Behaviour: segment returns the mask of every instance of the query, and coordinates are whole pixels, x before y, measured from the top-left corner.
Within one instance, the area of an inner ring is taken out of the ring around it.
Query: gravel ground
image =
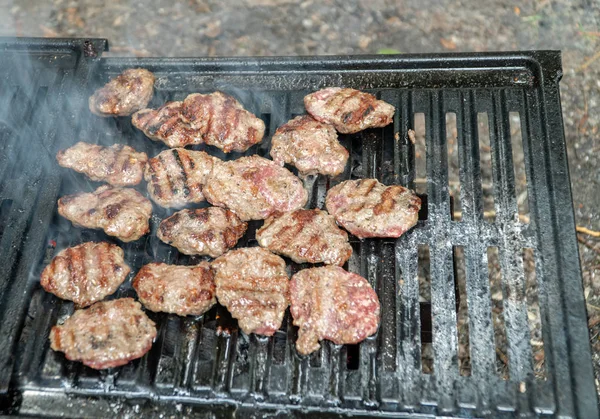
[[[600,114],[593,112],[600,104],[600,2],[592,0],[441,0],[433,1],[413,0],[400,1],[382,0],[326,0],[297,2],[290,0],[241,0],[224,2],[215,0],[192,0],[166,3],[158,1],[117,1],[107,2],[54,0],[45,2],[28,0],[12,1],[0,0],[0,35],[63,37],[104,37],[110,39],[112,56],[210,56],[399,53],[533,49],[559,49],[563,51],[564,76],[560,87],[576,215],[578,226],[600,231],[600,159]],[[588,234],[578,234],[596,377],[600,376],[600,239]],[[494,320],[497,325],[499,373],[506,374],[506,355],[502,332],[502,305],[496,265],[490,263]],[[468,333],[461,329],[461,372],[468,375]],[[537,305],[534,285],[528,288],[531,324],[535,324]],[[536,373],[543,374],[543,351],[534,349]],[[539,347],[540,337],[534,326],[532,333],[532,344]],[[525,268],[533,263],[533,255],[525,255]],[[430,350],[425,348],[425,369],[430,362]],[[465,324],[466,314],[461,308],[458,320]],[[517,173],[517,179],[524,185],[524,174]],[[459,275],[459,291],[464,295],[464,288]]]

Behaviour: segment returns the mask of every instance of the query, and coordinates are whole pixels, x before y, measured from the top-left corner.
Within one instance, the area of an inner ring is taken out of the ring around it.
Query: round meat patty
[[[226,162],[215,162],[213,168],[203,192],[207,200],[213,205],[228,208],[237,214],[243,221],[264,219],[274,213],[291,211],[301,208],[307,203],[308,195],[301,180],[286,169],[269,160],[256,155],[253,155]]]
[[[124,298],[115,300],[96,303],[89,308],[77,311],[61,325],[54,326],[50,333],[51,348],[56,351],[64,352],[67,359],[73,361],[79,361],[88,366],[95,369],[103,369],[121,366],[126,364],[131,360],[139,358],[149,351],[157,333],[155,325],[141,309],[141,304],[130,298]]]
[[[125,280],[130,271],[130,267],[124,262],[124,252],[120,247],[106,242],[95,243],[89,242],[67,248],[58,253],[42,273],[40,283],[45,290],[63,299],[73,301],[77,306],[82,307],[88,306],[114,293]]]
[[[89,99],[89,107],[92,113],[103,117],[118,116],[126,116],[146,107],[152,97],[155,77],[150,71],[140,68],[135,69],[128,69],[110,81],[103,87],[97,90]]]
[[[377,295],[368,282],[362,277],[335,266],[329,266],[302,270],[295,274],[290,281],[291,311],[293,318],[293,324],[299,327],[298,338],[295,346],[300,354],[310,354],[320,348],[319,340],[328,339],[337,344],[355,344],[360,342],[377,331],[380,319],[380,305]]]
[[[210,207],[196,210],[187,209],[177,212],[161,222],[157,234],[160,240],[175,247],[181,252],[188,255],[207,255],[213,257],[218,257],[234,246],[247,230],[247,223],[240,220],[236,214],[229,210],[218,207]]]
[[[216,302],[214,276],[209,263],[203,262],[194,266],[169,265],[164,263],[151,263],[142,267],[133,280],[133,286],[144,306],[155,312],[162,312],[173,313],[181,316],[192,315],[201,315],[210,309]]]
[[[215,281],[217,288],[217,296],[219,303],[226,307],[234,318],[238,319],[239,327],[247,334],[253,333],[261,335],[271,336],[280,328],[285,311],[289,304],[288,289],[289,280],[286,271],[286,265],[283,259],[260,247],[233,250],[218,258],[212,263],[212,267],[215,272]]]
[[[276,216],[269,217],[264,224],[256,233],[256,238],[260,245],[275,253],[284,255],[291,258],[295,263],[320,263],[342,265],[352,256],[352,248],[348,241],[348,234],[338,227],[333,216],[324,211],[318,209],[306,210],[302,209]]]
[[[326,197],[326,207],[329,213],[333,215],[341,226],[359,238],[378,237],[386,237],[397,238],[416,225],[421,204],[420,198],[412,191],[399,185],[387,186],[374,179],[363,179],[359,180],[350,180],[340,183],[329,190]]]
[[[299,171],[302,176],[321,174],[331,176],[336,176],[343,172],[349,157],[348,151],[339,143],[334,126],[317,121],[309,115],[304,115],[297,117],[278,128],[272,138],[270,154],[275,162],[283,166],[285,162],[294,165]]]

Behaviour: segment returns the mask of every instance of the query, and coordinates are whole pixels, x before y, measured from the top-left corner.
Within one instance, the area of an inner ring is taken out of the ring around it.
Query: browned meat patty
[[[233,250],[218,258],[212,263],[212,267],[215,272],[215,280],[217,288],[217,297],[219,302],[228,309],[232,316],[237,319],[240,327],[247,334],[254,333],[262,335],[271,336],[280,328],[285,311],[289,304],[288,289],[289,280],[286,271],[286,265],[283,259],[260,247]]]
[[[308,195],[301,181],[288,170],[267,159],[254,155],[232,161],[215,163],[203,192],[206,198],[211,204],[232,209],[243,221],[264,219],[274,213],[292,211],[303,207],[307,203]]]
[[[262,120],[246,110],[235,98],[221,92],[215,92],[211,94],[191,94],[185,98],[183,108],[183,116],[190,124],[192,128],[197,129],[201,132],[205,143],[219,148],[227,153],[232,151],[243,152],[253,145],[262,141],[265,129],[265,125]]]
[[[336,131],[333,126],[317,121],[309,115],[297,117],[277,129],[272,139],[270,154],[275,162],[283,166],[285,162],[298,168],[301,175],[313,175],[318,173],[330,176],[336,176],[343,172],[349,156],[348,151],[339,143]]]
[[[62,150],[57,153],[57,160],[59,165],[87,175],[92,181],[105,182],[115,186],[128,186],[137,185],[141,181],[145,165],[148,159],[147,155],[142,152],[137,152],[131,147],[125,145],[117,144],[107,147],[83,142],[79,142],[68,149]]]
[[[183,102],[179,101],[177,102],[169,102],[157,109],[144,109],[139,111],[132,116],[132,124],[143,132],[149,138],[156,141],[163,141],[169,148],[184,147],[190,145],[202,144],[203,140],[202,133],[197,129],[192,128],[186,120],[182,116],[182,112]]]
[[[234,246],[247,230],[247,223],[240,220],[236,214],[229,210],[217,207],[191,210],[187,209],[177,212],[170,217],[162,221],[156,234],[160,240],[175,247],[181,252],[188,255],[207,255],[211,257],[218,257]]]
[[[275,253],[284,255],[291,258],[295,263],[320,263],[342,265],[352,256],[352,248],[348,242],[348,234],[338,227],[333,216],[324,211],[317,209],[306,210],[302,209],[267,218],[262,227],[256,233],[256,238],[259,244]]]
[[[114,187],[103,185],[91,193],[79,193],[62,197],[58,201],[58,211],[60,215],[68,219],[76,226],[95,229],[103,229],[108,235],[116,237],[125,242],[135,241],[149,232],[149,221],[152,211],[152,205],[150,201],[134,189]]]
[[[380,318],[380,305],[377,295],[368,282],[362,277],[336,266],[328,266],[302,270],[295,274],[290,281],[291,307],[291,313],[293,317],[293,324],[299,327],[298,338],[295,346],[300,354],[309,354],[319,349],[319,340],[328,339],[337,344],[355,344],[360,342],[377,331]]]
[[[262,141],[265,129],[264,122],[253,114],[245,110],[241,104],[232,97],[221,92],[217,92],[210,94],[191,94],[182,102],[171,102],[156,110],[148,109],[141,110],[132,117],[133,125],[144,132],[149,138],[162,141],[170,147],[184,147],[188,145],[205,143],[220,148],[226,153],[233,151],[242,152],[247,150],[251,146]]]
[[[215,158],[202,151],[193,151],[180,148],[165,150],[149,160],[144,173],[144,177],[147,182],[147,189],[152,200],[164,207],[180,207],[187,204],[201,202],[205,199],[202,191],[207,178],[212,169]]]
[[[141,309],[140,304],[129,297],[110,301],[99,302],[86,309],[78,310],[61,325],[54,326],[50,333],[51,348],[56,351],[64,352],[67,359],[73,361],[79,361],[88,366],[95,369],[103,369],[121,366],[126,364],[130,361],[141,357],[150,350],[157,333],[155,325]]]
[[[392,123],[395,110],[394,106],[377,99],[373,95],[353,89],[335,87],[321,90],[308,95],[304,99],[306,109],[313,117],[319,121],[333,125],[341,133],[355,133],[370,128],[383,127]]]
[[[89,107],[92,113],[103,117],[116,116],[126,116],[146,107],[152,97],[155,77],[151,72],[145,69],[138,68],[136,69],[128,69],[115,78],[111,80],[103,87],[97,90],[89,99]]]
[[[410,190],[398,185],[386,186],[375,179],[361,179],[342,182],[329,190],[326,199],[326,208],[344,228],[359,238],[378,237],[388,237],[397,238],[414,226],[418,220],[418,215],[421,205],[421,200]]]
[[[114,293],[125,280],[130,271],[130,267],[124,262],[124,252],[120,247],[106,242],[88,242],[73,247],[67,248],[58,253],[42,273],[40,283],[45,290],[63,299],[73,301],[77,306],[82,307],[88,306]]]
[[[216,303],[214,275],[208,262],[203,262],[194,266],[184,266],[170,265],[163,263],[151,263],[142,267],[133,280],[133,286],[138,294],[140,301],[149,309],[155,312],[162,312],[173,313],[181,316],[192,315],[201,315],[210,309]]]

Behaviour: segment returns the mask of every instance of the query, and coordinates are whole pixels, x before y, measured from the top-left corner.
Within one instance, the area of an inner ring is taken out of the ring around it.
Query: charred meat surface
[[[378,237],[388,237],[395,238],[399,237],[415,225],[418,220],[418,213],[421,207],[421,199],[412,191],[399,185],[387,186],[374,179],[362,179],[360,180],[349,180],[336,185],[328,191],[326,199],[326,207],[329,213],[333,215],[341,226],[359,238]]]
[[[137,293],[142,304],[151,311],[172,313],[182,316],[203,314],[216,304],[214,275],[208,262],[202,262],[194,266],[186,266],[170,265],[163,263],[151,263],[142,267],[133,280],[133,286]]]
[[[234,98],[221,92],[215,92],[211,94],[192,94],[186,97],[183,102],[171,102],[156,110],[150,109],[144,109],[136,113],[132,118],[133,125],[144,132],[150,139],[162,141],[171,148],[204,143],[220,148],[226,153],[233,151],[242,152],[263,140],[265,128],[264,122],[253,114],[245,110],[241,104]]]
[[[360,342],[377,331],[380,318],[380,305],[377,295],[368,282],[362,277],[336,266],[328,266],[302,270],[295,274],[290,281],[291,311],[293,318],[293,324],[299,327],[298,338],[296,348],[300,354],[309,354],[319,349],[319,341],[323,339],[330,340],[337,344],[355,344]]]
[[[103,117],[118,116],[127,116],[137,111],[146,107],[152,98],[155,77],[150,71],[140,68],[126,70],[115,78],[111,80],[103,87],[97,90],[89,99],[89,107],[92,113]]]
[[[57,153],[57,162],[63,167],[70,168],[80,173],[87,175],[91,180],[99,182],[105,182],[115,186],[130,186],[137,185],[142,179],[143,171],[148,159],[147,155],[142,152],[137,152],[132,147],[120,144],[116,144],[108,147],[83,142],[79,142],[68,149],[62,150]]]
[[[333,125],[338,132],[347,134],[354,133],[370,128],[383,127],[392,123],[395,110],[394,106],[378,99],[373,95],[353,89],[334,87],[321,90],[308,95],[304,99],[304,103],[307,110],[316,120]]]
[[[215,158],[202,151],[194,151],[181,148],[166,150],[149,160],[144,171],[144,178],[147,182],[147,190],[152,200],[163,207],[180,207],[192,203],[196,203],[204,201],[203,189],[207,178],[212,169]]]
[[[149,232],[149,221],[152,211],[152,205],[150,201],[134,189],[114,187],[104,185],[90,193],[79,193],[61,197],[58,201],[58,211],[60,215],[68,219],[76,226],[95,229],[103,229],[108,235],[116,237],[125,243],[136,240]]]
[[[256,239],[260,245],[275,253],[287,256],[297,263],[322,263],[342,266],[352,255],[352,248],[348,241],[348,234],[338,227],[333,216],[324,211],[318,209],[299,210],[269,217],[264,224],[256,233]]]
[[[307,115],[297,117],[278,128],[272,139],[270,154],[275,162],[283,166],[285,162],[298,168],[302,176],[320,174],[331,176],[336,176],[343,172],[349,157],[348,151],[339,143],[336,131],[333,126],[318,121]]]
[[[232,316],[237,319],[240,327],[247,334],[253,333],[261,335],[271,336],[280,328],[285,311],[289,304],[289,281],[286,271],[286,265],[283,259],[260,247],[233,250],[218,258],[212,263],[212,267],[215,272],[215,281],[217,288],[217,297],[219,302],[228,309]]]
[[[207,255],[211,257],[218,257],[234,246],[247,230],[247,223],[240,220],[236,214],[229,210],[218,207],[210,207],[201,209],[187,209],[177,212],[161,222],[157,234],[160,240],[175,247],[182,253],[189,255]]]
[[[125,280],[130,271],[130,267],[124,262],[124,252],[120,247],[106,242],[87,242],[61,251],[42,272],[40,283],[45,290],[63,299],[73,301],[78,307],[86,307],[114,293]]]
[[[267,159],[254,155],[232,161],[215,163],[203,192],[208,202],[216,206],[226,207],[232,210],[244,221],[265,219],[273,213],[291,211],[301,208],[307,203],[308,195],[301,180],[286,169]]]
[[[109,301],[99,302],[86,309],[78,310],[61,325],[54,326],[50,333],[51,349],[63,352],[68,360],[81,362],[89,367],[96,369],[103,369],[121,366],[126,364],[130,361],[141,357],[150,350],[157,333],[155,325],[142,310],[140,303],[130,298],[125,298]]]

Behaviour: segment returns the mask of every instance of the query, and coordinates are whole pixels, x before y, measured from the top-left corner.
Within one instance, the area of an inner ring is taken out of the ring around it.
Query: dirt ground
[[[600,230],[600,113],[594,111],[600,107],[600,2],[593,0],[313,0],[299,2],[290,0],[238,0],[234,1],[196,0],[166,2],[154,1],[66,1],[0,0],[0,35],[63,37],[103,37],[109,39],[113,56],[216,56],[399,53],[536,49],[559,49],[563,51],[564,76],[560,86],[577,224],[592,231],[578,233],[597,386],[600,370],[600,234],[593,234]],[[493,292],[494,322],[502,322],[502,306],[494,296]],[[500,344],[498,361],[501,366],[506,357]],[[462,350],[461,369],[470,368]],[[543,354],[536,360],[536,372],[543,364]],[[532,344],[540,341],[533,331]],[[460,345],[469,345],[467,336]],[[531,262],[525,254],[525,267]]]

